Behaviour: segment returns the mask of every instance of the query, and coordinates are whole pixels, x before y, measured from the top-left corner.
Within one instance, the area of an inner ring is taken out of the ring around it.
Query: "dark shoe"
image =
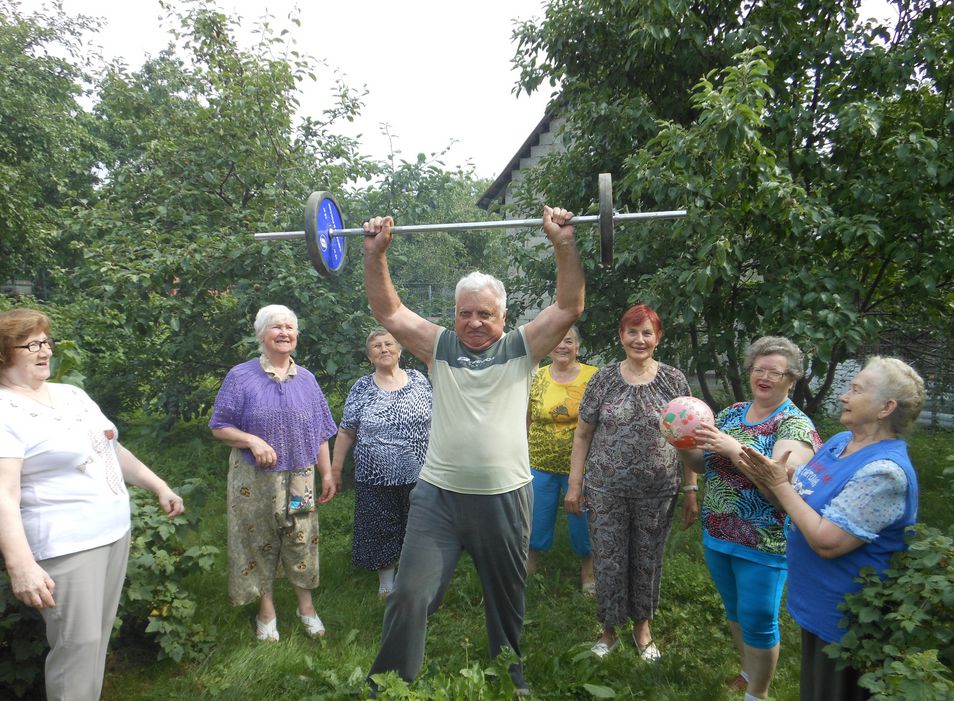
[[[531,691],[522,673],[522,666],[519,664],[512,664],[509,670],[510,676],[515,688],[514,695],[517,698],[525,698],[531,696]]]

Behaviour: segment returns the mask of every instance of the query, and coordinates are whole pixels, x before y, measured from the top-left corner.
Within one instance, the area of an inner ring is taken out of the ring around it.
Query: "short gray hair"
[[[492,292],[498,301],[499,311],[503,314],[507,309],[507,294],[504,286],[502,282],[494,276],[477,271],[474,271],[460,279],[455,288],[455,309],[462,294],[482,291],[488,289]]]
[[[569,328],[567,333],[572,333],[575,339],[576,344],[579,346],[582,344],[582,340],[581,335],[578,328],[576,323]]]
[[[771,336],[766,336],[758,339],[749,346],[745,355],[744,365],[746,374],[751,373],[755,362],[760,357],[777,354],[786,358],[787,364],[786,373],[796,382],[804,376],[804,355],[797,345],[785,337]]]
[[[910,432],[922,409],[925,399],[925,384],[920,375],[910,366],[899,359],[891,357],[873,356],[866,361],[864,368],[874,370],[879,376],[877,391],[879,398],[885,401],[892,400],[896,401],[896,409],[889,415],[888,419],[891,429],[899,436]]]
[[[390,331],[382,327],[374,327],[369,333],[366,338],[365,347],[366,353],[369,351],[371,343],[373,339],[383,335],[389,335],[393,336]],[[395,342],[399,348],[403,349],[403,347],[395,338]]]
[[[298,330],[298,319],[294,312],[286,306],[274,304],[264,306],[257,311],[253,326],[256,337],[259,341],[259,351],[263,350],[261,339],[264,332],[273,322],[280,320],[290,320]]]

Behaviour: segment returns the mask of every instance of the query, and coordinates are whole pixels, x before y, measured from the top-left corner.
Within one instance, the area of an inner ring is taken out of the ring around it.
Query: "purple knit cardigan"
[[[266,471],[273,472],[301,469],[315,464],[320,446],[336,433],[336,426],[324,396],[313,374],[300,365],[296,366],[296,374],[281,382],[271,379],[261,367],[260,359],[256,358],[237,365],[229,371],[217,395],[209,425],[211,429],[233,427],[264,439],[277,453],[276,465]],[[242,449],[243,456],[251,465],[255,462],[250,450]]]

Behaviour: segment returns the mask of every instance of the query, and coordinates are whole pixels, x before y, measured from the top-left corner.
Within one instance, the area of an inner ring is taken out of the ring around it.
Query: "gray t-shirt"
[[[529,392],[534,364],[526,342],[524,326],[504,335],[485,351],[475,352],[466,348],[452,330],[442,329],[438,331],[430,374],[433,391],[433,414],[430,441],[420,479],[443,489],[467,494],[500,494],[518,489],[531,480],[526,429],[526,420]]]

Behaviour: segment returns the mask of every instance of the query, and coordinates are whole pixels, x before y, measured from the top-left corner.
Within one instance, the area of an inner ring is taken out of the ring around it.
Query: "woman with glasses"
[[[99,699],[102,688],[106,653],[124,582],[129,548],[131,519],[127,483],[153,492],[170,519],[184,512],[183,500],[117,440],[117,428],[84,391],[71,385],[48,382],[54,346],[48,317],[34,310],[20,309],[0,313],[0,547],[14,596],[25,605],[36,608],[44,619],[50,651],[44,664],[47,699]]]
[[[762,337],[750,345],[744,360],[753,399],[731,405],[717,415],[714,426],[705,424],[696,430],[697,446],[705,451],[702,457],[696,452],[689,466],[705,476],[705,493],[702,506],[703,545],[709,571],[722,598],[731,633],[741,658],[741,673],[728,684],[733,688],[746,691],[745,700],[766,698],[778,659],[779,641],[778,613],[787,572],[783,526],[784,516],[739,468],[743,445],[794,467],[807,463],[822,442],[812,422],[789,398],[790,391],[803,374],[803,355],[796,345],[784,337]]]
[[[802,629],[802,651],[800,693],[802,701],[844,700],[857,701],[870,698],[870,692],[858,684],[863,671],[844,666],[824,653],[827,644],[841,641],[847,630],[843,625],[846,614],[839,608],[847,596],[861,588],[856,578],[864,567],[883,573],[894,553],[906,549],[906,529],[917,521],[918,481],[903,436],[911,431],[925,401],[924,381],[913,368],[897,358],[872,357],[840,398],[842,409],[840,420],[846,430],[830,438],[806,465],[791,475],[787,465],[744,448],[741,466],[787,511],[787,557],[791,570],[787,598],[787,610]]]

